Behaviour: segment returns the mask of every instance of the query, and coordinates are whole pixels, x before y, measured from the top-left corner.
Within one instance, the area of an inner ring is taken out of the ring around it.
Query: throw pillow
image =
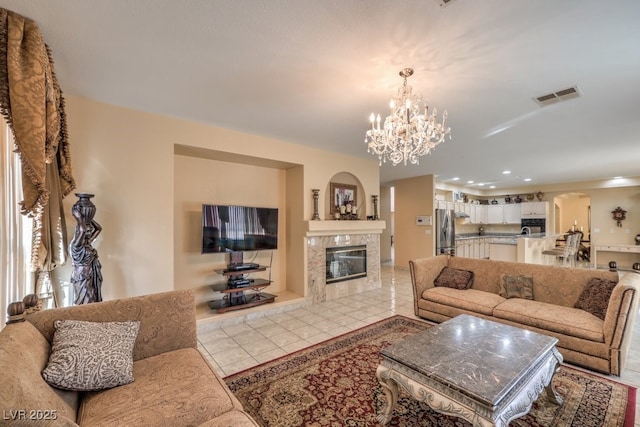
[[[595,278],[591,278],[586,285],[574,306],[576,308],[584,310],[603,320],[604,320],[611,294],[617,282]]]
[[[105,389],[133,382],[133,350],[140,325],[140,321],[122,322],[93,322],[73,320],[58,320],[54,322],[55,329],[51,352],[48,363],[42,374],[46,382],[55,387],[68,390],[88,391]]]
[[[474,273],[470,271],[452,268],[448,267],[444,267],[434,281],[434,285],[438,287],[446,287],[463,290],[469,289],[473,283]]]
[[[519,298],[533,300],[533,277],[520,275],[507,275],[505,274],[501,276],[500,289],[499,295],[505,298]]]

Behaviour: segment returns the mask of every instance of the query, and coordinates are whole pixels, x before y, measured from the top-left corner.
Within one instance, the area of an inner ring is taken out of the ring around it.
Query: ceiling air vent
[[[542,107],[553,104],[558,102],[576,98],[582,96],[576,85],[572,87],[548,94],[533,98],[535,102],[539,104]]]
[[[454,1],[455,0],[435,0],[437,4],[441,7],[445,7]]]

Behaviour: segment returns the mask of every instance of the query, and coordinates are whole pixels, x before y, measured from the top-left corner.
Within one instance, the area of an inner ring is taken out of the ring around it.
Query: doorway
[[[578,231],[582,232],[586,240],[590,240],[591,222],[590,213],[591,199],[590,194],[582,193],[565,193],[554,197],[554,205],[555,225],[554,229],[558,234],[567,233],[573,231]]]
[[[566,193],[554,197],[554,217],[555,224],[554,229],[557,234],[565,236],[571,233],[578,232],[582,234],[577,256],[577,266],[589,267],[590,263],[590,244],[591,222],[591,199],[590,194],[582,193]]]

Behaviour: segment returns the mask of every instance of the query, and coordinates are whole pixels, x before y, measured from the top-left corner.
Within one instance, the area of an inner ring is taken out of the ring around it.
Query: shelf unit
[[[272,283],[270,280],[260,278],[250,279],[250,283],[236,287],[230,286],[231,280],[239,276],[244,276],[252,273],[261,272],[269,270],[272,266],[260,265],[254,268],[240,270],[228,269],[217,269],[215,272],[227,278],[227,282],[221,282],[211,285],[212,290],[223,294],[223,298],[209,301],[208,306],[217,313],[222,313],[237,310],[274,302],[276,296],[261,291]]]

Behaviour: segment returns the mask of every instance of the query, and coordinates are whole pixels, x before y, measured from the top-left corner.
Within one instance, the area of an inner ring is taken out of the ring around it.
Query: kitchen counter
[[[456,242],[458,242],[456,253],[458,256],[462,256],[474,258],[486,258],[500,260],[538,264],[552,264],[555,260],[551,257],[543,255],[541,251],[554,247],[556,238],[561,235],[542,233],[536,233],[523,235],[518,233],[485,233],[483,236],[476,233],[462,233],[456,235]],[[475,241],[479,241],[479,249],[474,248],[478,245]]]
[[[463,234],[456,234],[456,240],[462,240],[475,239],[488,238],[495,239],[497,244],[499,242],[501,243],[506,242],[508,238],[514,240],[510,243],[504,243],[507,244],[516,244],[516,239],[525,238],[529,238],[534,239],[543,238],[547,237],[545,233],[539,233],[529,234],[525,235],[516,233],[487,233],[484,235],[480,235],[476,233],[467,233]]]

